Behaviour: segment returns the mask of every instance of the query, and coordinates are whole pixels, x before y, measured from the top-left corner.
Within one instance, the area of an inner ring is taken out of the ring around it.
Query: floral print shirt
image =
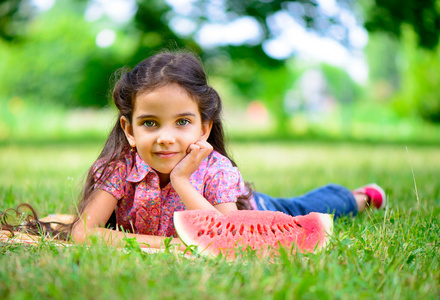
[[[161,189],[157,173],[136,154],[127,153],[124,158],[116,162],[116,166],[110,174],[106,171],[107,178],[103,180],[99,179],[102,172],[99,168],[103,162],[96,162],[95,167],[98,171],[95,175],[95,187],[106,191],[113,195],[118,201],[116,209],[116,214],[118,227],[122,226],[126,231],[142,234],[161,236],[177,236],[173,222],[173,215],[175,211],[185,210],[185,206],[170,183]],[[236,202],[238,197],[248,192],[238,168],[232,166],[230,160],[214,150],[209,156],[204,159],[199,167],[190,177],[190,182],[196,189],[203,196],[213,205],[230,202]]]

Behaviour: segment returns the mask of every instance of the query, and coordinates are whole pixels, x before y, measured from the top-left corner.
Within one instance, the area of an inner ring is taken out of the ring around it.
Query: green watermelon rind
[[[315,253],[319,252],[326,248],[330,240],[330,237],[333,233],[334,226],[333,219],[333,215],[329,214],[319,213],[312,213],[318,215],[318,219],[321,224],[323,233],[325,233],[325,237],[316,245],[313,251],[308,251]],[[198,245],[197,239],[196,239],[191,236],[191,232],[187,232],[184,228],[185,228],[185,210],[180,212],[174,212],[174,223],[176,231],[179,237],[184,244],[188,246]],[[210,249],[210,245],[201,247],[199,246],[196,247],[196,252],[202,256],[213,257],[217,257],[219,253],[213,253],[216,250]],[[228,249],[233,251],[235,249]]]

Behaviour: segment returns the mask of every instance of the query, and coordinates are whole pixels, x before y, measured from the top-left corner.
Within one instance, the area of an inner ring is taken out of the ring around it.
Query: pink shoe
[[[382,209],[385,206],[386,202],[386,195],[384,191],[381,187],[374,183],[373,184],[369,184],[352,191],[353,194],[357,194],[359,193],[366,194],[369,198],[368,205],[372,206],[378,209]]]

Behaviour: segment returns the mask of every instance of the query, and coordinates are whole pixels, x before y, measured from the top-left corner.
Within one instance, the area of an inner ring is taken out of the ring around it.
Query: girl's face
[[[131,146],[136,148],[141,158],[152,168],[157,172],[161,180],[169,181],[169,174],[179,161],[187,154],[187,150],[190,145],[201,140],[206,141],[209,136],[213,122],[208,122],[202,123],[201,117],[197,103],[193,99],[179,84],[169,84],[152,91],[138,94],[135,99],[133,114],[131,123],[124,117],[121,118],[121,125]]]

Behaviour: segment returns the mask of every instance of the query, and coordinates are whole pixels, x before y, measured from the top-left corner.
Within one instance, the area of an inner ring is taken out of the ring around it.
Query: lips
[[[163,159],[168,159],[173,157],[178,154],[178,152],[166,151],[158,151],[160,152],[155,152],[154,154]]]

